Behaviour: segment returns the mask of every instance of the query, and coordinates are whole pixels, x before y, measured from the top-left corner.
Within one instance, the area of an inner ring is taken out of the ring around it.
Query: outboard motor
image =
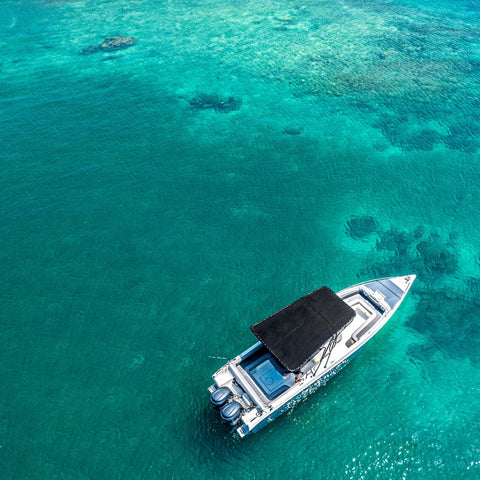
[[[240,418],[242,412],[242,408],[239,402],[233,401],[224,406],[220,411],[220,415],[223,421],[233,426],[237,423]]]
[[[228,400],[233,394],[231,390],[227,387],[222,387],[212,392],[210,396],[210,400],[212,404],[216,409],[220,409]]]

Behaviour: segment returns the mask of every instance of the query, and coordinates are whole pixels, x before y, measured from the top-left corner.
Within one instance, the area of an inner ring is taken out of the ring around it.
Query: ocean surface
[[[480,174],[480,4],[472,0],[238,0],[232,3],[215,0],[0,0],[0,479],[107,479],[480,479]],[[242,440],[230,436],[209,405],[207,388],[216,369],[256,341],[248,327],[323,284],[337,290],[370,278],[416,273],[417,280],[397,314],[350,365],[316,393],[258,433]],[[138,43],[123,50],[80,55],[83,50],[117,34],[135,37]]]

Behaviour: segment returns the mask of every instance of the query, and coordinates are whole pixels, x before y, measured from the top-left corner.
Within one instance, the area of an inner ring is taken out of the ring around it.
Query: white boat
[[[209,387],[211,404],[218,410],[223,421],[242,437],[257,431],[325,383],[345,366],[359,351],[389,320],[402,302],[417,276],[410,275],[373,280],[344,289],[336,294],[327,287],[323,287],[303,297],[259,323],[251,326],[252,331],[260,341],[222,366],[213,376],[214,384]]]

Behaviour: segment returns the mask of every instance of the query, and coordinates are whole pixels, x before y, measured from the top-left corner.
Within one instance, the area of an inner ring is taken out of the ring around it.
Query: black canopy
[[[327,287],[323,287],[303,297],[262,321],[250,327],[252,331],[273,355],[288,371],[293,372],[297,371],[319,352],[323,344],[333,335],[345,327],[355,316],[355,311]]]

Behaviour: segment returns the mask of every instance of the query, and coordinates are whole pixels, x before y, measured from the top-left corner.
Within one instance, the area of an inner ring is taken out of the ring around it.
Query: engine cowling
[[[210,400],[212,404],[216,409],[220,409],[221,407],[225,405],[228,400],[233,394],[231,390],[227,387],[221,387],[211,393],[210,398]]]
[[[237,423],[240,418],[242,411],[242,406],[237,401],[232,401],[223,406],[220,411],[220,415],[223,421],[233,426]]]

